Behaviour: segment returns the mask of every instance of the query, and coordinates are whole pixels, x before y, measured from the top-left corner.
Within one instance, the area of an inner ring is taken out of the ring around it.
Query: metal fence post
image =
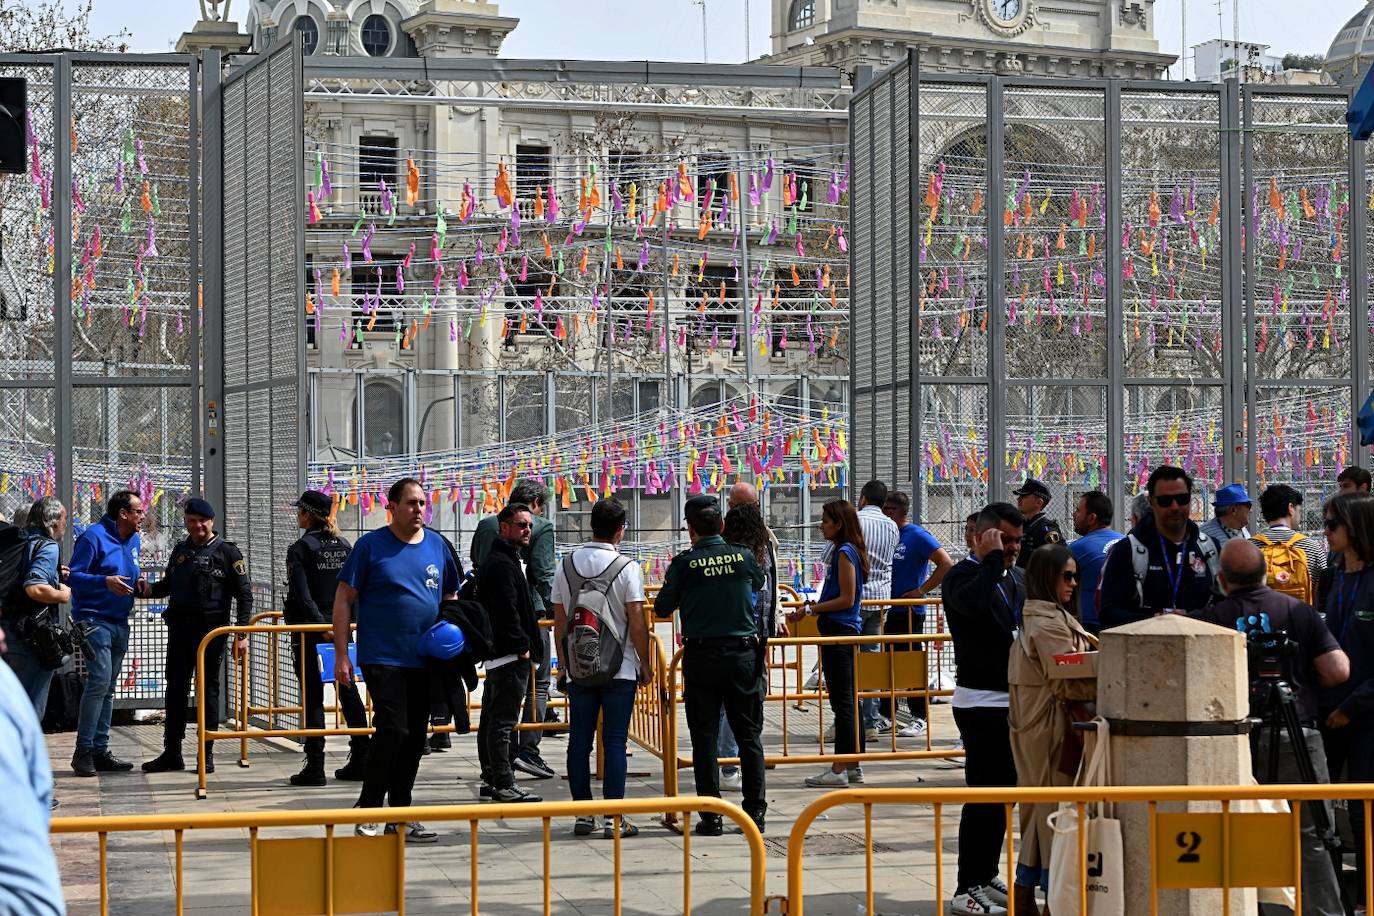
[[[73,354],[71,250],[72,246],[72,69],[69,55],[56,55],[53,68],[53,137],[54,151],[52,208],[55,252],[55,268],[53,272],[55,450],[54,454],[55,494],[66,506],[73,505],[72,415],[74,395],[72,358]],[[70,527],[64,540],[64,548],[70,548],[72,534]]]
[[[905,444],[909,489],[913,505],[912,519],[923,519],[923,491],[919,485],[923,447],[921,424],[921,383],[919,334],[920,322],[920,275],[919,216],[921,200],[918,180],[921,170],[920,156],[919,99],[920,80],[919,69],[919,56],[915,48],[909,48],[907,52],[909,89],[908,96],[908,173],[905,177],[908,188],[907,227],[904,241],[908,248],[908,301],[901,305],[909,311],[905,317],[909,324],[908,371],[909,400],[908,404],[910,441]]]
[[[1111,79],[1106,85],[1104,126],[1107,196],[1107,225],[1112,228],[1106,233],[1106,284],[1107,382],[1107,474],[1109,483],[1105,490],[1111,494],[1118,509],[1117,519],[1126,519],[1126,496],[1128,491],[1124,463],[1124,299],[1122,291],[1122,246],[1120,233],[1113,228],[1121,225],[1122,201],[1122,112],[1121,83]]]
[[[988,128],[988,193],[987,197],[988,239],[988,291],[987,306],[989,314],[987,403],[988,407],[988,437],[987,450],[988,472],[988,502],[999,500],[1005,491],[1005,322],[1005,248],[1002,203],[1005,199],[1004,182],[1004,149],[1005,127],[1003,100],[1004,85],[999,77],[991,77],[988,82],[987,98]]]
[[[1368,467],[1370,463],[1369,451],[1361,445],[1356,420],[1356,414],[1369,390],[1369,358],[1370,332],[1368,298],[1368,254],[1366,242],[1369,225],[1367,201],[1369,192],[1366,173],[1367,161],[1366,143],[1349,140],[1348,144],[1350,213],[1351,291],[1349,308],[1352,393],[1350,414],[1352,451],[1350,463],[1360,467]]]
[[[1222,278],[1222,305],[1220,313],[1223,354],[1223,442],[1222,470],[1226,482],[1249,481],[1252,460],[1245,455],[1253,452],[1254,426],[1245,424],[1245,408],[1248,395],[1247,377],[1253,377],[1253,359],[1246,360],[1246,353],[1254,351],[1248,344],[1244,352],[1237,350],[1245,315],[1249,314],[1248,302],[1253,295],[1253,264],[1255,245],[1251,244],[1242,253],[1241,240],[1243,220],[1247,218],[1244,190],[1252,170],[1252,152],[1249,144],[1242,145],[1241,131],[1242,121],[1240,84],[1232,79],[1223,82],[1220,95],[1222,227],[1225,262]],[[1245,97],[1245,123],[1249,120],[1248,91]]]

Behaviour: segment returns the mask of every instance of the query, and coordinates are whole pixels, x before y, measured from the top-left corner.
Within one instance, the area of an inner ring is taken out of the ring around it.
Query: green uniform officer
[[[720,797],[717,746],[722,707],[737,742],[742,772],[743,808],[763,831],[766,807],[764,758],[762,746],[762,656],[754,613],[753,593],[764,586],[767,578],[750,550],[726,544],[721,537],[722,519],[717,499],[702,494],[686,501],[685,511],[692,547],[673,558],[655,602],[655,616],[668,617],[678,610],[685,648],[682,666],[687,721],[692,744],[696,794]],[[724,829],[720,815],[703,813],[694,830],[701,835],[720,835]]]

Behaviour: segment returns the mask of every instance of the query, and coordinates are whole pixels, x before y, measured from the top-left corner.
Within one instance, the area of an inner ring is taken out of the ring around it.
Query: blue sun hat
[[[450,660],[462,653],[465,645],[465,637],[460,627],[446,620],[441,619],[421,635],[418,645],[418,655],[443,660]]]
[[[1242,484],[1233,484],[1219,489],[1214,496],[1213,506],[1218,509],[1231,507],[1237,505],[1251,505],[1252,501]]]

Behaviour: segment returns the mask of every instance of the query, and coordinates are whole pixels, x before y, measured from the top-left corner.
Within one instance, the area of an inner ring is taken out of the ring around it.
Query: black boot
[[[451,740],[449,732],[440,732],[429,735],[428,744],[430,750],[443,752],[451,749]]]
[[[307,755],[305,763],[300,772],[291,776],[289,781],[292,786],[314,787],[322,787],[326,785],[326,779],[323,753],[313,753]]]
[[[345,765],[335,771],[335,778],[342,781],[362,781],[365,777],[368,755],[368,746],[365,744],[350,748],[348,761]]]
[[[76,748],[71,761],[71,768],[76,775],[83,777],[92,777],[97,775],[92,748]]]
[[[158,772],[181,771],[186,769],[179,744],[168,744],[160,756],[150,761],[145,762],[142,766],[142,771],[151,773]]]
[[[213,752],[214,741],[207,741],[205,745],[205,770],[207,774],[215,773],[215,766]]]

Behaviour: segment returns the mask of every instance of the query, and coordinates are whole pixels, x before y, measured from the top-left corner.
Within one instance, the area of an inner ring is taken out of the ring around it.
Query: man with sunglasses
[[[72,618],[84,631],[83,649],[86,661],[86,678],[79,708],[76,747],[70,766],[78,776],[94,776],[99,772],[124,772],[132,769],[133,764],[113,756],[108,747],[114,695],[129,642],[130,623],[139,577],[140,528],[145,514],[141,497],[126,489],[110,496],[104,517],[84,530],[74,543],[68,582],[72,592]]]
[[[1151,513],[1133,528],[1128,536],[1113,546],[1104,566],[1100,588],[1101,623],[1103,630],[1164,613],[1188,613],[1200,610],[1221,597],[1219,547],[1190,519],[1193,479],[1181,468],[1163,465],[1154,470],[1147,483]]]

